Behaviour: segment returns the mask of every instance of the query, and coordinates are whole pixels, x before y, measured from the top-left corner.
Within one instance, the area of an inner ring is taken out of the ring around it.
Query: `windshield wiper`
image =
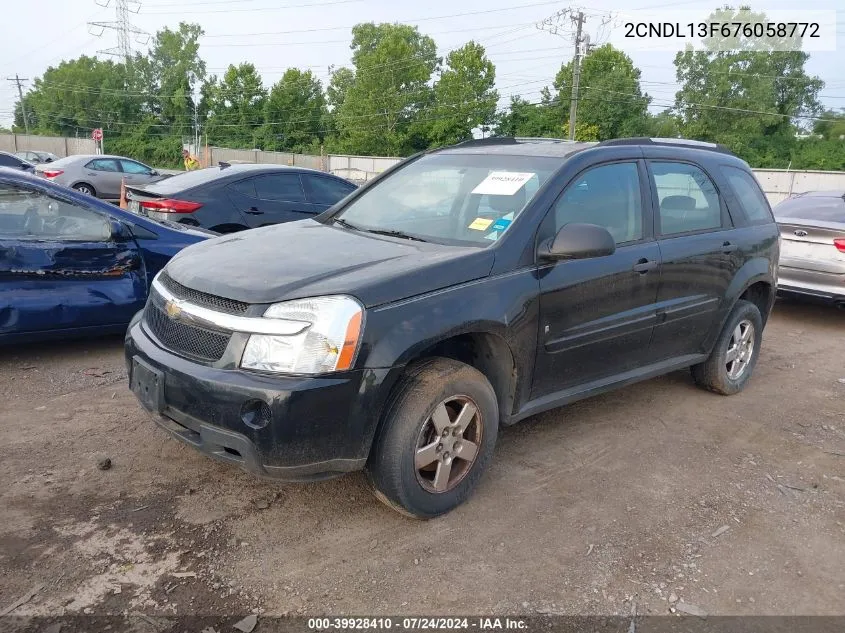
[[[355,225],[348,222],[342,218],[332,218],[332,222],[340,225],[344,227],[349,229],[359,231],[363,229]]]
[[[427,242],[428,240],[397,230],[375,229],[362,229],[369,233],[394,237],[416,241],[423,242]]]

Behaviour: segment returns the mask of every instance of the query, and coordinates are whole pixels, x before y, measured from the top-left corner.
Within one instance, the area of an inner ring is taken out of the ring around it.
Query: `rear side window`
[[[246,179],[230,184],[229,188],[241,194],[252,198],[256,197],[255,187],[252,179]]]
[[[0,166],[10,166],[17,167],[20,163],[20,161],[13,157],[5,154],[0,154]]]
[[[734,191],[742,209],[750,224],[771,223],[773,219],[766,199],[754,177],[742,169],[730,166],[721,166],[722,172]]]
[[[291,173],[289,174],[272,174],[260,176],[254,179],[256,194],[259,199],[281,201],[300,202],[305,200],[305,197],[298,173]]]
[[[310,201],[317,204],[332,205],[339,201],[355,189],[353,185],[331,178],[309,175],[303,175],[302,177],[306,187]]]
[[[721,209],[718,193],[710,178],[699,168],[693,165],[682,163],[651,161],[650,166],[654,178],[659,204],[660,231],[662,235],[670,235],[718,229],[722,227]]]
[[[86,168],[98,171],[113,172],[119,172],[120,170],[117,161],[112,159],[95,159],[85,165]]]

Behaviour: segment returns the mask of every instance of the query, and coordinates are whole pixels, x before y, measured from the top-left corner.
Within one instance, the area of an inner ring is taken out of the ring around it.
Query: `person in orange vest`
[[[183,149],[182,152],[185,170],[190,171],[195,170],[200,168],[200,164],[197,158],[191,155],[188,149]]]

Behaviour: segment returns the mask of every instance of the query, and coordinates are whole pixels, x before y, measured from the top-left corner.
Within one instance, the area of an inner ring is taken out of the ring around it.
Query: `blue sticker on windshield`
[[[501,218],[494,222],[491,227],[491,230],[503,231],[511,224],[512,220],[503,218]]]

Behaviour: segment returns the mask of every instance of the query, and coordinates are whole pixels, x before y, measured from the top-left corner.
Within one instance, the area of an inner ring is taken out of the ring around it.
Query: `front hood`
[[[297,298],[335,294],[348,294],[356,297],[369,307],[433,291],[486,276],[492,268],[495,255],[487,249],[441,245],[386,237],[321,224],[313,220],[304,220],[219,237],[188,247],[171,260],[167,267],[168,276],[189,288],[247,303],[270,303]]]

